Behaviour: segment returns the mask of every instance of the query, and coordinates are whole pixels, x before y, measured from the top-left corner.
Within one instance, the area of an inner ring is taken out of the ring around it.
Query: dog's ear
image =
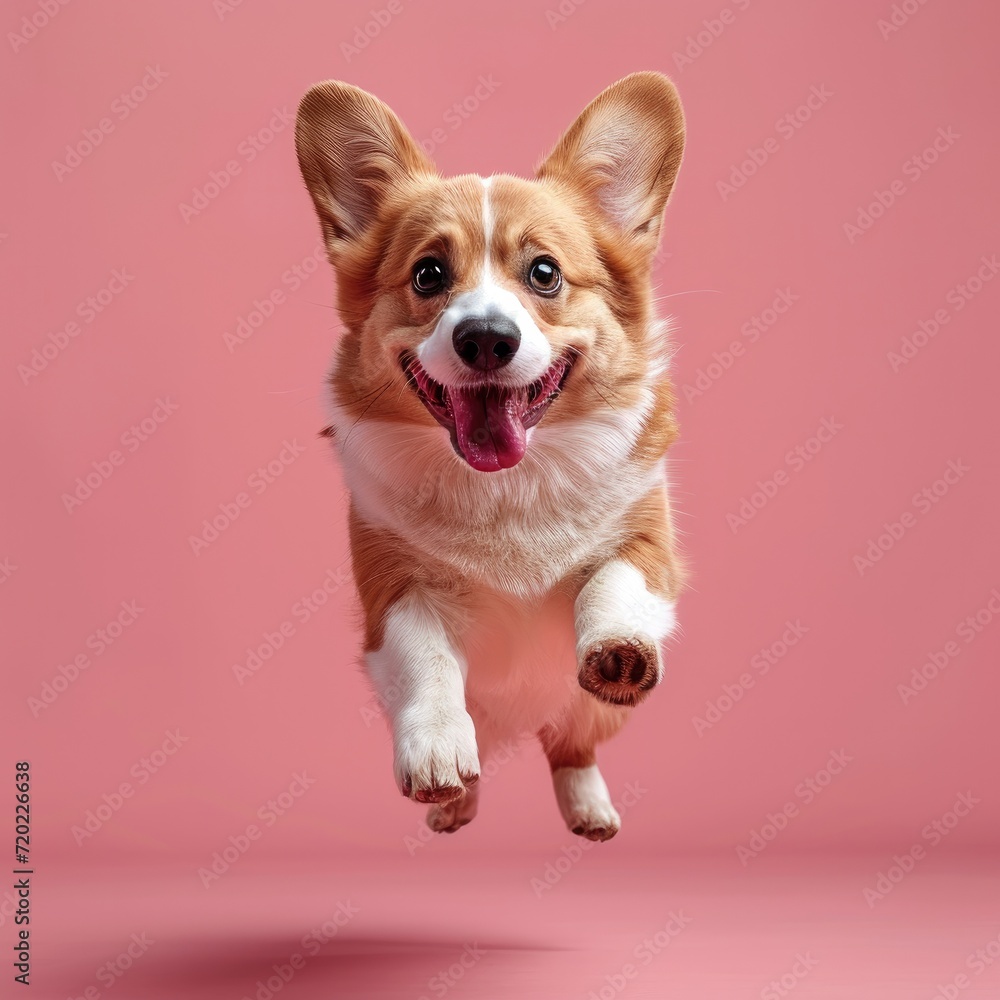
[[[663,212],[681,163],[685,133],[684,117],[677,90],[668,78],[655,72],[640,72],[628,76],[606,89],[586,107],[538,169],[537,177],[563,182],[582,192],[609,223],[629,241],[652,252],[658,241]]]
[[[392,187],[421,174],[435,174],[434,166],[393,112],[374,96],[356,87],[337,81],[327,81],[314,85],[306,94],[299,105],[295,135],[297,156],[302,174],[316,209],[331,258],[334,262],[349,244],[361,237],[378,216],[387,194]]]

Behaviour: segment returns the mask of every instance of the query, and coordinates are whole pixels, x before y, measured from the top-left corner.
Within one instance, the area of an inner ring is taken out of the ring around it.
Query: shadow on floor
[[[116,1000],[134,997],[144,1000],[202,1000],[259,1000],[349,997],[368,1000],[441,997],[453,989],[463,997],[498,997],[498,981],[514,996],[519,994],[517,984],[528,971],[559,956],[559,964],[572,964],[572,950],[535,941],[417,936],[366,936],[344,930],[320,945],[315,938],[217,939],[213,941],[164,941],[131,968],[114,991]],[[85,972],[77,981],[93,980]]]

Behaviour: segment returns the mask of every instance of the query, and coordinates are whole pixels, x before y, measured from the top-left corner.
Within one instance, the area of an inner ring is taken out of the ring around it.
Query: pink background
[[[393,791],[390,744],[360,672],[340,475],[321,428],[323,380],[339,330],[327,263],[314,264],[319,232],[297,171],[288,119],[309,83],[334,76],[370,89],[394,108],[419,140],[443,134],[433,153],[443,173],[528,172],[590,98],[633,69],[663,69],[678,83],[688,118],[688,146],[656,271],[662,310],[675,316],[682,439],[673,452],[674,494],[693,572],[663,685],[601,758],[614,797],[633,781],[645,790],[600,863],[712,853],[725,879],[745,873],[735,850],[789,801],[798,813],[767,849],[767,864],[805,852],[871,852],[873,862],[848,878],[853,896],[965,792],[981,800],[933,852],[928,868],[997,848],[999,835],[997,617],[966,641],[961,622],[1000,599],[995,516],[998,280],[958,291],[999,249],[996,183],[997,8],[929,1],[883,38],[892,3],[731,2],[723,24],[721,0],[652,4],[589,0],[552,25],[547,2],[483,5],[392,0],[395,13],[363,50],[345,51],[382,1],[226,5],[191,1],[167,4],[69,3],[26,43],[0,57],[7,155],[0,246],[7,309],[3,347],[3,570],[5,759],[33,762],[35,860],[75,874],[109,862],[170,870],[202,900],[195,873],[303,770],[316,782],[253,848],[254,863],[280,871],[287,862],[401,864],[404,874],[423,813]],[[418,850],[445,866],[515,852],[543,864],[568,843],[539,750],[526,746],[488,782],[477,822]],[[127,780],[135,794],[79,847],[71,829]],[[949,641],[961,652],[905,705],[897,687]],[[276,654],[241,686],[232,669],[287,620],[293,624]],[[195,554],[189,539],[242,492],[250,501],[218,538]],[[63,496],[116,449],[124,461],[70,513]],[[176,729],[189,740],[141,785],[132,769]],[[124,600],[144,610],[99,656],[87,640],[117,615]],[[81,652],[91,663],[44,709],[29,703]],[[131,278],[91,323],[77,311],[118,269]],[[852,759],[811,802],[798,790],[837,750]],[[740,332],[785,289],[795,301],[755,342]],[[764,676],[753,657],[781,639],[790,621],[808,630]],[[894,372],[890,355],[937,313],[940,331]],[[755,683],[707,730],[695,722],[747,673]],[[68,172],[52,166],[107,117],[102,143]],[[860,571],[856,560],[892,521],[906,529],[878,562]],[[273,313],[243,343],[226,346],[243,318],[276,292]],[[22,368],[74,319],[80,331],[37,373]],[[741,526],[728,517],[781,469],[774,495]],[[181,209],[234,160],[227,185],[186,220]],[[177,408],[142,442],[128,435],[164,398]],[[162,80],[125,116],[118,96],[141,84],[151,66]],[[894,200],[863,233],[844,231],[884,191]],[[333,594],[304,622],[294,608],[327,579]],[[41,8],[20,0],[2,15],[5,35]],[[66,897],[64,937],[86,922],[83,898]],[[827,419],[838,429],[805,462],[795,457]],[[473,95],[485,76],[493,90],[463,119],[448,110]],[[720,189],[753,151],[763,160],[736,190]],[[961,469],[931,502],[918,498],[951,468]],[[780,123],[812,95],[815,107],[794,128]],[[254,471],[276,459],[282,473],[263,488]],[[940,151],[913,163],[938,136]]]

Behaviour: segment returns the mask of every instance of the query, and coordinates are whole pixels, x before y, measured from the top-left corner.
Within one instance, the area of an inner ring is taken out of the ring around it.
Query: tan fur
[[[650,589],[672,601],[678,598],[686,577],[686,571],[675,544],[673,524],[666,489],[662,487],[652,491],[624,516],[626,541],[618,555],[641,571]]]
[[[628,719],[629,708],[607,706],[585,695],[575,701],[567,715],[556,723],[543,726],[538,735],[552,771],[562,767],[586,767],[596,762],[596,745],[614,736]]]
[[[457,619],[469,590],[447,572],[446,567],[421,553],[399,535],[367,525],[352,507],[349,514],[349,534],[354,574],[364,614],[364,650],[368,652],[381,648],[386,611],[409,591],[417,590],[434,603],[450,610],[449,618]]]

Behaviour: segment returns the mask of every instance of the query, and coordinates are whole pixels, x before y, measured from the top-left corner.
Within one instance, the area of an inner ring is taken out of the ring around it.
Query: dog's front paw
[[[414,710],[402,713],[395,727],[395,758],[394,769],[397,783],[403,795],[423,803],[448,803],[461,798],[467,789],[479,781],[480,769],[474,725],[470,716],[464,712],[442,718],[439,708],[424,711]]]
[[[653,639],[641,636],[609,638],[591,645],[582,653],[579,670],[579,684],[598,699],[614,705],[633,706],[640,702],[659,681],[662,675],[662,666],[659,648]]]

